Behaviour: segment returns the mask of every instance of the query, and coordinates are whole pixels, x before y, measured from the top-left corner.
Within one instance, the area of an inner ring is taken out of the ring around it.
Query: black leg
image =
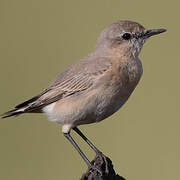
[[[64,135],[71,143],[74,147],[79,153],[88,166],[88,167],[92,167],[91,163],[90,162],[85,155],[81,150],[79,147],[70,135],[70,133],[64,133]]]
[[[96,152],[94,153],[100,153],[100,151],[92,144],[80,130],[76,127],[72,129],[74,130],[74,131],[83,138],[88,145]]]

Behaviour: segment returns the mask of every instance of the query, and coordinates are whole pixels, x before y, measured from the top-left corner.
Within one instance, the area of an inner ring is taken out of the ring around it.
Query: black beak
[[[166,32],[166,29],[150,29],[152,30],[147,30],[144,35],[147,39],[148,38],[154,35],[156,35],[161,33]]]

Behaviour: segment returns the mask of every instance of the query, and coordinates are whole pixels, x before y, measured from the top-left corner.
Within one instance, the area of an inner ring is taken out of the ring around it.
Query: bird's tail
[[[23,112],[24,114],[24,110],[22,109],[16,109],[16,108],[12,110],[4,113],[0,116],[3,118],[5,118],[13,116],[22,114]]]
[[[30,108],[33,103],[40,97],[38,96],[36,96],[18,105],[12,110],[4,113],[5,114],[0,115],[2,118],[5,118],[18,115],[23,114],[21,113],[31,112]]]

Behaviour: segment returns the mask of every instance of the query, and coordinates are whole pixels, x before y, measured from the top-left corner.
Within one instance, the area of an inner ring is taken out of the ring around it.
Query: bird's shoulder
[[[105,72],[111,67],[111,62],[109,58],[107,57],[95,57],[88,56],[80,60],[66,69],[65,71],[57,75],[55,79],[51,82],[47,89],[55,87],[61,84],[62,83],[69,82],[74,79],[75,80],[77,81],[82,79],[83,81],[83,78],[94,79],[99,78],[97,77],[101,75]]]
[[[34,108],[38,108],[49,104],[66,97],[83,91],[88,89],[93,86],[93,85],[97,80],[100,77],[109,69],[110,69],[111,65],[110,59],[106,57],[87,57],[83,59],[72,65],[63,72],[58,75],[57,76],[50,84],[39,96],[32,106]]]

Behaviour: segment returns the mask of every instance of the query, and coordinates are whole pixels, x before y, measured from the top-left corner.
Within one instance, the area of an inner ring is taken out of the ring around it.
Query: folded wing
[[[93,85],[98,79],[103,74],[108,70],[110,66],[110,61],[106,58],[104,58],[100,57],[102,58],[92,59],[88,58],[88,59],[80,61],[70,67],[65,71],[64,72],[59,74],[50,84],[48,88],[46,89],[40,94],[27,101],[24,102],[18,105],[14,109],[3,114],[3,118],[7,117],[24,113],[25,112],[41,112],[41,109],[45,106],[49,104],[57,101],[79,92],[82,92],[93,86]]]

